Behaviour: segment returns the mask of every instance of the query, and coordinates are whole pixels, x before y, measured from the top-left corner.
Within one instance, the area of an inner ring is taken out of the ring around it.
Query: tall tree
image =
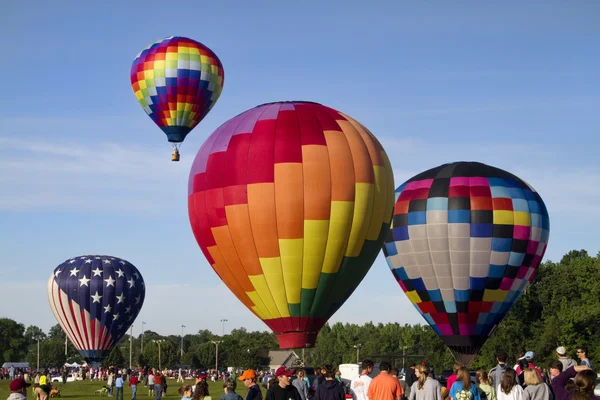
[[[0,359],[1,363],[8,362],[15,362],[22,361],[24,358],[26,353],[27,343],[24,336],[25,328],[23,324],[18,323],[12,319],[4,318],[0,318]]]

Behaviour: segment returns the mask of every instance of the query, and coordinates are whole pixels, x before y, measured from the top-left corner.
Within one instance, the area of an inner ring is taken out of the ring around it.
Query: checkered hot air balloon
[[[184,37],[169,37],[150,44],[134,60],[130,74],[132,87],[135,95],[144,110],[157,125],[161,128],[175,148],[173,161],[179,161],[178,147],[186,136],[210,111],[220,96],[224,82],[224,72],[221,62],[214,52],[200,42]]]
[[[297,348],[313,346],[319,330],[353,292],[365,275],[379,252],[391,220],[393,205],[393,174],[386,153],[375,137],[362,125],[350,117],[323,105],[306,102],[278,102],[257,106],[227,121],[208,138],[197,154],[190,173],[188,202],[190,222],[197,242],[214,270],[240,301],[276,333],[281,348]]]
[[[450,348],[459,362],[469,365],[490,334],[501,321],[533,278],[545,252],[549,237],[549,215],[541,197],[532,187],[517,177],[498,168],[475,162],[456,162],[431,169],[413,177],[396,189],[396,200],[392,225],[385,240],[384,253],[395,278],[416,309]]]
[[[48,280],[47,291],[50,307],[63,330],[85,360],[94,367],[99,366],[133,323],[140,311],[145,297],[145,286],[143,278],[137,268],[127,261],[116,257],[107,256],[87,255],[66,260],[55,269]]]

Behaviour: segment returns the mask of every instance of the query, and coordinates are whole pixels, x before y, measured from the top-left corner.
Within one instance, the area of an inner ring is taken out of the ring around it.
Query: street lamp
[[[360,355],[359,357],[360,349],[361,349],[363,345],[361,344],[358,344],[353,346],[355,349],[356,347],[357,353],[357,364],[360,364]]]
[[[162,371],[161,364],[161,349],[160,344],[166,340],[153,340],[154,342],[158,344],[158,355],[159,367],[159,371]]]
[[[225,322],[229,322],[228,321],[227,319],[221,319],[220,322],[222,322],[223,327],[222,329],[222,333],[224,337],[225,326]]]
[[[212,341],[212,343],[216,345],[216,349],[215,350],[216,354],[216,358],[215,371],[216,369],[218,374],[218,349],[219,343],[223,342],[221,341]]]
[[[130,330],[130,336],[129,340],[130,342],[130,350],[129,365],[129,369],[132,369],[132,352],[133,334],[133,325],[131,325]]]
[[[141,353],[143,353],[143,347],[144,331],[145,333],[144,329],[144,325],[147,323],[144,321],[142,321],[142,327],[141,344]]]
[[[36,369],[39,373],[40,363],[40,337],[39,335],[34,338],[37,340],[37,367]]]
[[[184,332],[184,328],[186,327],[185,325],[181,325],[182,330],[181,337],[181,349],[180,353],[182,358],[184,353],[183,348],[183,344]]]

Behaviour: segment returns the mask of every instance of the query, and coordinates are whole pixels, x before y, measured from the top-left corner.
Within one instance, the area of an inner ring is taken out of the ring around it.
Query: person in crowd
[[[123,400],[123,387],[124,381],[121,374],[120,373],[116,375],[115,383],[116,393],[115,398],[116,396],[116,400]]]
[[[164,382],[166,378],[162,373],[161,371],[156,371],[154,375],[154,390],[155,398],[156,400],[160,400],[163,394],[164,386]]]
[[[298,391],[302,400],[307,400],[309,396],[309,393],[307,381],[304,379],[306,374],[304,370],[300,368],[296,371],[296,379],[292,380],[292,384]]]
[[[351,380],[350,387],[350,394],[353,400],[370,400],[367,396],[368,390],[372,379],[369,375],[373,372],[374,363],[370,360],[367,359],[362,362],[360,375]]]
[[[9,387],[11,393],[7,399],[8,400],[25,400],[27,393],[27,388],[31,385],[21,378],[16,378],[11,381]]]
[[[236,382],[233,378],[229,377],[228,377],[224,379],[223,383],[223,387],[224,393],[220,398],[220,400],[243,400],[241,396],[235,392],[236,386]]]
[[[136,400],[137,388],[137,386],[139,382],[138,377],[135,375],[137,374],[131,374],[128,385],[131,389],[132,391],[132,395],[131,400]]]
[[[524,381],[523,400],[554,400],[554,396],[548,385],[541,379],[535,370],[528,368],[524,370]]]
[[[189,385],[183,385],[179,388],[178,393],[182,396],[181,400],[191,400],[192,396],[192,387]]]
[[[477,386],[480,396],[482,400],[496,400],[495,392],[492,386],[492,383],[487,371],[483,370],[478,370],[476,373]]]
[[[48,398],[48,392],[47,392],[38,384],[34,384],[33,386],[33,390],[34,396],[36,400],[47,400]]]
[[[391,375],[398,380],[403,390],[402,400],[406,400],[408,397],[409,392],[410,394],[410,389],[404,380],[399,379],[399,369],[396,367],[392,367],[390,371]]]
[[[195,389],[193,391],[193,396],[192,400],[212,400],[212,399],[209,394],[209,389],[208,384],[205,380],[201,380],[195,385]]]
[[[454,363],[452,367],[452,369],[453,373],[448,377],[446,386],[447,388],[451,388],[457,378],[457,374],[462,365],[458,363]]]
[[[586,366],[590,368],[593,368],[587,354],[588,351],[586,346],[582,346],[577,349],[577,355],[580,360],[580,365]]]
[[[403,393],[403,391],[397,379],[396,379],[390,375],[391,366],[389,362],[385,361],[380,363],[380,373],[371,382],[366,396],[371,400],[401,400]]]
[[[496,396],[497,400],[523,400],[523,389],[518,383],[516,372],[512,369],[508,369],[504,372],[502,380],[496,388]]]
[[[265,397],[266,400],[301,400],[300,394],[299,394],[297,389],[291,384],[291,375],[294,373],[283,365],[276,370],[275,375],[277,379],[277,383],[270,385]]]
[[[525,384],[524,373],[525,369],[529,369],[528,368],[529,363],[528,363],[527,359],[523,358],[519,360],[519,361],[517,369],[515,369],[515,373],[517,377],[517,381],[519,385],[523,388],[525,388]]]
[[[345,400],[345,393],[344,389],[340,383],[335,379],[336,373],[335,369],[331,365],[327,365],[325,371],[323,375],[324,379],[318,387],[315,393],[314,400]]]
[[[245,386],[248,390],[246,395],[245,400],[262,400],[262,393],[259,387],[256,382],[257,378],[256,374],[254,370],[249,369],[244,371],[238,379],[243,382]]]
[[[476,386],[471,384],[471,380],[470,375],[468,368],[464,367],[460,367],[458,371],[456,380],[451,387],[449,391],[449,397],[455,400],[481,400],[478,390]]]
[[[416,367],[416,364],[412,362],[408,369],[405,376],[405,381],[409,388],[411,388],[414,382],[416,382],[418,378],[417,379],[415,371]]]
[[[542,376],[541,370],[536,366],[535,367],[534,361],[535,355],[533,351],[528,351],[518,360],[519,362],[514,368],[516,373],[518,377],[522,374],[522,369],[519,363],[524,359],[527,361],[527,366],[523,368],[528,368],[533,369],[537,372],[540,379],[543,379]]]
[[[502,350],[496,354],[496,359],[498,363],[495,367],[490,370],[489,375],[491,379],[494,390],[498,389],[497,388],[503,380],[503,377],[506,370],[512,369],[510,366],[506,364],[507,354]]]
[[[442,400],[442,392],[440,383],[431,377],[429,367],[425,365],[420,365],[415,367],[415,374],[417,378],[410,389],[410,393],[409,400]]]
[[[584,400],[580,398],[588,393],[589,388],[586,384],[588,378],[583,378],[584,374],[577,379],[577,375],[583,371],[591,370],[586,366],[573,366],[564,371],[563,370],[563,363],[559,360],[555,360],[550,363],[551,388],[556,400],[572,400],[574,392],[566,388],[571,378],[575,378],[577,399],[575,400]],[[591,389],[593,396],[593,386],[595,386],[595,379]],[[579,378],[579,384],[577,387],[577,381]]]
[[[563,371],[566,371],[568,368],[573,367],[577,365],[577,363],[574,359],[570,358],[567,357],[567,349],[563,346],[559,346],[556,350],[558,360],[563,364]]]
[[[113,395],[114,379],[114,374],[112,370],[108,372],[108,376],[107,383],[108,396],[112,396]]]
[[[155,394],[154,390],[155,380],[154,371],[152,370],[148,370],[147,378],[148,390],[148,396],[154,396]]]

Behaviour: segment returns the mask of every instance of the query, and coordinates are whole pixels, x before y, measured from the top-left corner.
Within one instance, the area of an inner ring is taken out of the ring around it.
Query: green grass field
[[[61,398],[68,399],[92,399],[101,396],[93,392],[102,387],[106,382],[88,381],[79,381],[65,384],[58,384],[61,394]],[[208,381],[210,395],[213,400],[218,400],[224,392],[223,391],[222,380],[215,383]],[[177,392],[181,385],[174,380],[169,379],[166,398],[175,399],[180,399],[181,397]],[[0,400],[6,399],[10,393],[9,386],[10,380],[0,380]],[[138,386],[137,399],[150,399],[155,397],[149,397],[147,388],[140,384]],[[247,390],[243,383],[238,381],[236,392],[245,398]],[[131,390],[127,387],[124,388],[124,400],[131,400]],[[31,390],[27,394],[28,399],[34,399]],[[193,385],[195,380],[186,380],[186,384]],[[265,389],[261,387],[263,391],[263,398],[266,393]]]

